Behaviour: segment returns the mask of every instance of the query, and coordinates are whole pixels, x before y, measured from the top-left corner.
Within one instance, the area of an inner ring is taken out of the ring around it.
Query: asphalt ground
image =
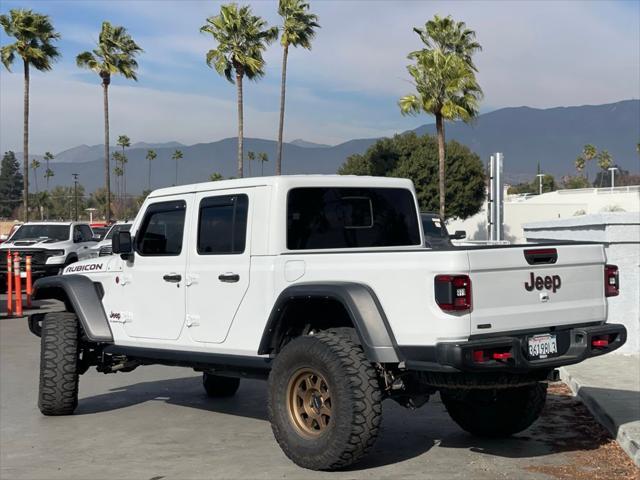
[[[43,417],[36,407],[39,363],[39,339],[29,332],[25,320],[0,318],[0,479],[224,479],[228,478],[287,479],[471,479],[639,479],[640,472],[619,447],[564,384],[555,384],[550,388],[546,407],[540,420],[529,429],[510,439],[480,439],[465,433],[450,418],[437,395],[421,409],[410,411],[390,401],[385,402],[381,433],[372,453],[358,464],[342,472],[313,472],[299,468],[285,457],[273,438],[266,414],[266,382],[244,379],[236,396],[229,399],[208,399],[202,388],[200,375],[188,369],[159,366],[141,367],[131,373],[101,374],[92,369],[80,378],[79,405],[73,417]]]

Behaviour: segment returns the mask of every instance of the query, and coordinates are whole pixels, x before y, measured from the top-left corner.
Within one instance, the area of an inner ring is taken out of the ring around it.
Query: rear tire
[[[269,379],[269,393],[268,414],[276,440],[287,457],[299,466],[314,470],[333,470],[346,467],[356,462],[369,452],[377,437],[382,415],[382,396],[375,369],[365,356],[361,347],[341,332],[328,331],[296,338],[286,345],[274,360]]]
[[[441,398],[451,417],[461,428],[474,435],[489,437],[506,437],[524,430],[533,424],[538,418],[546,402],[547,383],[538,383],[514,388],[497,389],[441,390]]]
[[[238,390],[240,382],[240,378],[227,377],[210,374],[205,372],[203,375],[203,386],[208,396],[212,398],[229,397],[234,395]]]
[[[44,415],[71,415],[77,406],[78,400],[79,368],[78,364],[79,354],[79,331],[77,318],[75,314],[67,312],[47,313],[42,321],[41,340],[41,354],[38,407]]]

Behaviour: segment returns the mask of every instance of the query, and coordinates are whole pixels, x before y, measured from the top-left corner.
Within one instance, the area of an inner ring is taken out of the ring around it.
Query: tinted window
[[[80,227],[80,231],[83,237],[82,241],[92,241],[93,239],[93,233],[91,229],[88,225],[81,225]]]
[[[317,188],[295,188],[289,192],[287,211],[287,248],[291,250],[308,249],[381,247],[416,245],[420,243],[420,236],[416,209],[413,197],[409,190],[390,188]]]
[[[202,199],[200,206],[197,250],[199,254],[242,254],[245,249],[247,222],[248,199],[247,195],[228,195]]]
[[[182,248],[185,213],[186,206],[184,201],[175,201],[152,204],[147,210],[140,229],[135,239],[136,245],[136,250],[143,255],[179,255]]]

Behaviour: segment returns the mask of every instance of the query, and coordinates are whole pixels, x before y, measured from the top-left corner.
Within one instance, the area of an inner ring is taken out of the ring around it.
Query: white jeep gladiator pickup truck
[[[465,430],[476,435],[507,436],[526,429],[537,419],[545,401],[547,382],[557,380],[556,368],[616,350],[627,340],[625,326],[607,323],[607,297],[619,294],[617,268],[607,264],[601,244],[557,244],[430,249],[425,244],[413,183],[403,179],[344,176],[286,176],[223,181],[159,189],[148,196],[129,231],[120,231],[113,239],[113,256],[80,261],[65,268],[63,275],[37,280],[33,297],[62,299],[65,311],[30,316],[29,327],[41,340],[39,407],[44,415],[70,415],[77,406],[79,376],[92,366],[105,373],[130,371],[141,365],[162,364],[187,367],[203,372],[203,386],[210,397],[234,395],[241,377],[268,378],[268,413],[275,438],[286,455],[300,466],[312,469],[336,469],[352,464],[368,452],[378,435],[384,398],[393,399],[408,407],[418,407],[438,391],[451,417]]]

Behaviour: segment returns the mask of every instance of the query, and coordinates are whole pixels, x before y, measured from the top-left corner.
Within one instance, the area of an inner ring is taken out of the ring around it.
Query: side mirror
[[[465,239],[466,237],[466,231],[460,230],[454,232],[454,234],[450,235],[450,238],[456,240]]]
[[[112,252],[115,254],[120,254],[123,259],[127,257],[132,254],[133,250],[131,235],[129,231],[119,231],[112,239]]]

